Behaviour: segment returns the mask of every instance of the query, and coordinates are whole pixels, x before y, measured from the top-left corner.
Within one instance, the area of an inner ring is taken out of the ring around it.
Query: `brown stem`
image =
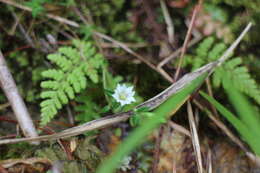
[[[188,30],[186,35],[185,40],[182,47],[181,52],[180,58],[177,68],[174,78],[174,82],[175,81],[177,80],[179,76],[180,70],[183,60],[183,58],[185,54],[188,44],[189,41],[191,36],[192,31],[195,21],[197,15],[201,7],[202,1],[203,0],[199,0],[198,5],[195,6],[192,16],[191,22],[190,22]]]
[[[9,103],[10,103],[16,117],[23,132],[26,137],[36,137],[38,136],[34,125],[30,116],[23,100],[18,91],[17,87],[13,78],[7,66],[4,58],[1,51],[0,52],[0,80],[1,86],[4,92],[8,99]],[[35,145],[39,142],[34,142]]]
[[[162,125],[159,130],[158,137],[157,136],[155,146],[154,153],[153,158],[154,156],[152,167],[151,173],[157,173],[158,171],[157,172],[158,167],[160,152],[160,147],[164,131],[164,126]]]

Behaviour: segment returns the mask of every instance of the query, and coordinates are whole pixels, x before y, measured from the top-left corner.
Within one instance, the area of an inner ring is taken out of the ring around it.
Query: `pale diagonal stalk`
[[[15,115],[22,130],[24,135],[27,137],[37,137],[38,135],[32,120],[23,100],[19,93],[14,80],[7,66],[3,55],[1,51],[0,52],[0,80],[1,86],[9,102],[10,103]],[[39,142],[34,142],[35,145]]]
[[[202,159],[200,145],[197,129],[195,123],[194,115],[193,112],[192,107],[190,101],[186,102],[188,103],[187,106],[187,110],[189,122],[191,134],[191,138],[193,146],[195,153],[197,165],[198,171],[198,173],[203,173]]]

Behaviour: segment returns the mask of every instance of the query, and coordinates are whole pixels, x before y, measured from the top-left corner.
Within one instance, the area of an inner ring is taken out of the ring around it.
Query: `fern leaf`
[[[236,88],[237,90],[246,94],[250,97],[254,99],[259,105],[260,103],[260,90],[258,85],[254,79],[251,76],[247,68],[248,67],[243,66],[243,63],[242,58],[233,58],[223,64],[222,66],[217,68],[212,76],[213,84],[216,87],[224,86],[224,81],[223,77],[226,75]],[[205,64],[215,60],[220,57],[220,56],[226,48],[227,46],[223,43],[218,43],[213,46],[214,41],[214,37],[211,37],[207,38],[201,42],[196,50],[195,55],[188,55],[184,58],[188,58],[185,62],[184,66],[190,65],[192,66],[192,70],[194,70],[200,67]]]
[[[223,81],[224,83],[223,77],[226,76],[228,77],[230,81],[232,81],[233,86],[235,86],[237,90],[246,94],[250,97],[254,99],[259,105],[260,103],[260,91],[258,86],[256,82],[251,76],[248,70],[245,66],[242,65],[242,59],[240,58],[233,58],[227,62],[215,72],[219,73],[217,77],[219,77],[222,82],[223,86],[224,85]],[[215,82],[212,84],[216,84],[216,78],[215,80],[216,75],[213,75],[213,82],[214,80]]]
[[[64,75],[64,74],[61,70],[51,69],[49,70],[43,71],[42,73],[42,77],[47,78],[53,79],[57,81],[61,80]]]
[[[217,57],[218,59],[225,50],[226,50],[227,46],[223,43],[220,43],[216,44],[208,54],[208,61],[213,61],[217,60]]]
[[[80,92],[86,88],[88,83],[91,82],[98,83],[98,72],[104,64],[104,59],[102,55],[97,53],[91,42],[85,42],[78,40],[73,40],[73,46],[66,46],[59,48],[57,53],[51,54],[47,56],[47,59],[51,61],[55,66],[53,69],[49,69],[41,73],[43,77],[47,79],[41,83],[41,88],[45,89],[41,92],[41,97],[43,100],[41,104],[41,115],[42,119],[41,124],[44,125],[50,121],[57,114],[58,110],[62,108],[62,105],[67,104],[71,100],[75,98],[75,94]]]
[[[202,44],[201,42],[196,50],[196,55],[202,59],[205,59],[207,56],[210,49],[214,42],[214,38],[213,37],[209,37],[205,39],[202,41]]]
[[[81,122],[79,123],[84,123],[100,117],[100,113],[101,107],[100,107],[94,102],[93,101],[93,97],[92,99],[91,95],[83,95],[81,96],[76,98],[76,101],[81,104],[79,106],[78,104],[75,108],[76,111],[80,113],[76,116],[76,120],[79,121]]]

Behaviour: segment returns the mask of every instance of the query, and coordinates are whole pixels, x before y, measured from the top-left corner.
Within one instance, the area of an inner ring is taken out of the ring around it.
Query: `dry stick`
[[[174,26],[173,24],[170,16],[166,5],[164,0],[160,0],[160,3],[164,17],[165,21],[167,25],[168,39],[171,44],[174,42]]]
[[[169,124],[171,127],[172,128],[177,131],[189,137],[191,137],[190,131],[185,128],[182,126],[173,122],[174,121],[170,121]]]
[[[166,79],[170,82],[173,83],[174,81],[170,75],[162,68],[156,68],[158,73],[159,73]]]
[[[179,49],[175,51],[166,58],[160,62],[157,66],[157,70],[163,75],[167,76],[167,77],[171,78],[168,73],[166,73],[162,67],[163,66],[171,60],[176,57],[181,53],[182,49],[183,48],[179,48]],[[190,47],[197,43],[197,42],[201,40],[202,36],[198,35],[200,36],[198,36],[193,39],[188,43],[187,47]]]
[[[13,78],[7,66],[4,58],[1,51],[0,52],[0,80],[1,86],[4,91],[4,92],[8,99],[9,103],[10,103],[16,117],[23,132],[26,137],[38,137],[35,127],[28,111],[22,98],[19,93]]]
[[[190,39],[192,31],[195,21],[197,14],[199,11],[201,7],[202,1],[203,0],[199,0],[198,5],[196,5],[194,10],[193,13],[191,21],[189,25],[188,31],[186,35],[185,40],[182,47],[181,52],[180,58],[177,68],[174,78],[174,81],[176,81],[179,75],[181,66],[183,61],[183,58],[187,48],[188,42]]]
[[[0,173],[9,173],[4,167],[0,164]]]
[[[181,53],[182,49],[183,48],[180,48],[178,49],[172,53],[166,58],[160,62],[157,66],[157,68],[161,68],[163,66],[167,63],[174,58],[175,58]],[[187,46],[188,48],[194,45],[203,38],[201,37],[203,36],[198,36],[200,37],[196,37],[189,42]]]
[[[14,159],[2,160],[0,161],[0,165],[1,165],[5,168],[10,168],[14,166],[14,165],[23,164],[28,165],[32,165],[38,163],[48,164],[48,165],[52,163],[52,161],[46,158],[33,157],[31,158],[26,159],[24,158],[18,159]]]
[[[150,25],[152,30],[155,34],[153,35],[157,41],[164,40],[166,39],[166,35],[165,35],[161,26],[161,24],[157,23],[156,20],[156,15],[153,9],[152,8],[152,2],[149,0],[142,0],[140,1],[142,4],[142,8],[144,11],[147,17],[147,21],[148,21]]]
[[[210,112],[212,111],[210,111],[202,105],[196,100],[193,100],[193,101],[200,110],[205,111],[208,116],[222,131],[236,144],[244,151],[247,152],[247,149],[246,148],[240,140],[226,127],[224,123],[221,122],[221,121],[214,117],[214,115]]]
[[[168,81],[172,83],[173,82],[172,78],[168,75],[157,69],[156,66],[155,66],[147,60],[142,56],[139,54],[138,54],[132,50],[123,43],[113,39],[113,38],[110,37],[101,33],[97,32],[94,31],[93,33],[98,36],[102,38],[110,41],[117,45],[123,49],[130,54],[136,57],[147,65],[151,68],[159,73]]]
[[[47,17],[53,19],[62,23],[64,23],[71,26],[78,27],[79,27],[79,23],[78,25],[76,22],[63,18],[62,17],[50,14],[46,14]],[[17,3],[13,1],[9,0],[0,0],[0,2],[2,2],[13,6],[24,10],[27,11],[31,12],[32,10],[31,8]]]
[[[153,69],[156,70],[156,67],[148,61],[143,57],[140,55],[136,53],[123,43],[113,39],[113,38],[110,37],[104,34],[97,32],[94,31],[93,33],[98,36],[113,43],[117,45],[123,49],[127,52],[133,55],[139,59]]]
[[[2,110],[10,106],[10,103],[3,103],[5,104],[0,104],[0,110]]]
[[[214,98],[214,97],[211,85],[209,78],[207,78],[206,81],[207,90],[209,95],[213,98]],[[211,104],[210,105],[210,106],[212,110],[216,117],[219,117],[219,115],[215,107]]]
[[[150,44],[148,43],[124,43],[127,47],[134,48],[142,48],[146,47],[159,46],[159,43]],[[121,48],[117,45],[112,43],[102,42],[101,45],[102,48]]]
[[[17,24],[19,29],[24,36],[25,39],[28,44],[33,48],[35,48],[35,45],[32,39],[25,30],[21,23],[20,24],[20,20],[14,12],[12,10],[12,14],[15,20],[16,22],[17,20]]]
[[[148,107],[152,110],[158,106],[171,96],[179,91],[184,87],[191,81],[195,79],[203,73],[208,72],[212,73],[217,65],[219,65],[225,61],[228,57],[228,55],[232,52],[248,31],[252,25],[250,22],[240,35],[235,41],[225,52],[219,60],[215,61],[204,66],[195,71],[185,75],[179,80],[162,92],[154,97],[137,106],[137,108]],[[129,112],[125,112],[102,118],[95,120],[89,122],[63,131],[52,135],[47,135],[36,137],[28,138],[12,139],[0,140],[0,145],[2,144],[15,143],[27,141],[36,141],[51,140],[69,137],[78,135],[88,131],[99,129],[107,126],[127,120],[132,114],[130,110]]]
[[[224,123],[221,122],[221,121],[214,117],[214,115],[207,109],[196,100],[193,100],[193,101],[199,109],[206,112],[208,116],[223,132],[236,144],[246,153],[247,157],[253,161],[256,165],[260,166],[260,158],[254,154],[248,151],[247,149],[239,139],[226,127]]]
[[[207,170],[206,168],[207,172],[208,173],[212,173],[212,154],[210,149],[209,149],[207,157]]]
[[[190,103],[190,101],[188,101],[187,108],[189,123],[190,124],[191,138],[192,142],[196,157],[196,161],[198,169],[198,173],[203,173],[202,159],[200,147],[199,140],[196,127],[193,113],[192,107]]]
[[[259,157],[256,155],[250,152],[246,152],[247,157],[253,161],[256,165],[256,166],[260,167],[260,157]]]
[[[162,139],[164,132],[164,125],[161,125],[159,129],[159,132],[157,137],[156,140],[154,149],[153,160],[151,173],[156,173],[159,171],[157,171],[159,160],[160,151],[160,147]]]
[[[222,63],[226,61],[227,58],[228,60],[229,56],[238,45],[242,39],[252,26],[252,23],[250,22],[239,36],[232,44],[224,53],[217,61],[218,61],[218,66],[222,65]]]
[[[77,14],[82,22],[86,25],[91,25],[95,26],[91,16],[90,15],[86,17],[88,18],[86,19],[79,9],[77,7],[73,7],[73,11]],[[103,50],[101,46],[101,39],[99,38],[95,35],[92,36],[95,41],[96,41],[97,47],[98,47],[100,52],[103,53]]]

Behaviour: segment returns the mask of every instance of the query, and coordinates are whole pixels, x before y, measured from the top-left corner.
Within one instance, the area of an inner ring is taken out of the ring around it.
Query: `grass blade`
[[[244,122],[239,119],[222,105],[213,98],[201,91],[200,90],[200,94],[206,99],[213,105],[214,105],[219,112],[232,124],[241,135],[244,139],[250,146],[253,151],[258,155],[260,155],[260,139],[258,134],[253,131],[248,127],[244,124]]]

